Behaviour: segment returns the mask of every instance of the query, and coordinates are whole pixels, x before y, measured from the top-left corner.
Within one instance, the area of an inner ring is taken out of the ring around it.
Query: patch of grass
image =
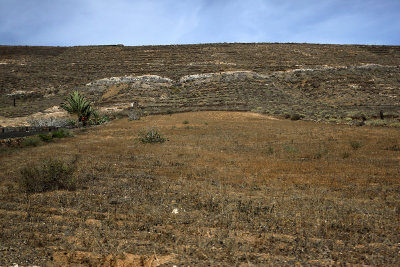
[[[39,146],[42,142],[42,140],[39,136],[35,135],[36,136],[31,136],[25,137],[21,144],[22,144],[23,147],[35,147]]]
[[[291,145],[285,145],[284,148],[285,151],[291,153],[297,153],[298,151],[299,150],[295,147]]]
[[[351,142],[350,140],[350,144],[353,149],[356,150],[362,147],[363,145],[360,141],[356,141],[352,140]]]
[[[352,120],[352,118],[348,117],[347,117],[343,119],[346,121],[349,122],[353,121]]]
[[[272,155],[275,151],[273,147],[269,146],[267,149],[266,154],[268,155]]]
[[[190,121],[187,120],[183,121],[183,124],[189,124],[189,122]]]
[[[42,163],[30,164],[26,166],[20,170],[20,178],[18,181],[20,187],[24,192],[29,193],[36,193],[57,190],[64,189],[68,190],[72,190],[76,189],[76,181],[73,175],[75,167],[60,160],[52,160],[47,160]]]
[[[139,141],[143,143],[147,143],[151,144],[156,143],[163,143],[168,140],[160,134],[157,129],[152,129],[146,132],[141,132],[139,135]]]
[[[387,124],[388,123],[384,120],[369,120],[365,122],[366,125],[375,126],[386,126]]]
[[[60,128],[62,129],[58,129],[58,130],[51,133],[51,137],[54,138],[63,138],[72,136],[71,130],[70,132],[68,129]]]

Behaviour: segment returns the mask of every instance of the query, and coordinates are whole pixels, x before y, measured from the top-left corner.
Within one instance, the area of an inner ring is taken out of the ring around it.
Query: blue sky
[[[400,45],[400,0],[0,0],[0,45],[50,45],[61,46],[110,44],[141,45],[234,42],[285,42],[347,44],[373,44]]]

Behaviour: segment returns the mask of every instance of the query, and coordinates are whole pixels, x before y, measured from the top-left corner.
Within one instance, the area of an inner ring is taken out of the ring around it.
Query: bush
[[[58,130],[51,133],[51,137],[54,138],[63,138],[67,137],[72,136],[72,134],[69,130],[61,128],[62,129],[58,129]]]
[[[296,153],[298,152],[297,148],[291,145],[285,145],[284,148],[285,151],[291,153]]]
[[[300,120],[301,119],[301,115],[296,113],[295,113],[291,115],[290,119],[293,120]]]
[[[269,146],[267,149],[266,154],[268,155],[272,155],[274,152],[275,151],[273,147]]]
[[[357,141],[350,141],[350,144],[353,149],[356,150],[362,147],[363,146],[361,142]]]
[[[89,120],[89,124],[92,125],[100,125],[107,122],[111,121],[111,118],[108,116],[101,116],[101,117],[97,115],[97,113],[95,113],[96,115],[95,114],[94,118]]]
[[[163,143],[168,140],[162,136],[157,130],[153,129],[152,130],[145,132],[140,133],[139,136],[139,140],[143,143]]]
[[[50,135],[46,134],[39,134],[38,137],[42,140],[40,141],[48,142],[52,140],[54,138]]]
[[[41,138],[38,136],[28,136],[23,139],[22,144],[23,147],[34,147],[39,146],[42,142]]]
[[[36,193],[48,191],[64,189],[68,190],[72,190],[76,189],[76,182],[73,176],[73,173],[75,169],[74,167],[62,161],[58,160],[47,160],[40,164],[32,164],[28,165],[20,170],[21,177],[18,182],[21,188],[27,193]]]
[[[183,121],[183,124],[189,124],[189,122],[190,121],[187,120]]]

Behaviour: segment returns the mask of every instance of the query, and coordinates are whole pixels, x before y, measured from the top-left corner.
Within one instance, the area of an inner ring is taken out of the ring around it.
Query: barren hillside
[[[374,119],[381,109],[392,117],[398,117],[400,106],[400,46],[334,45],[304,44],[280,44],[260,43],[258,44],[216,44],[130,47],[120,46],[54,47],[0,46],[0,116],[9,117],[25,116],[58,105],[66,94],[75,89],[79,89],[99,106],[107,107],[118,106],[123,110],[129,108],[134,103],[138,103],[140,108],[151,114],[204,110],[251,110],[269,114],[283,115],[297,113],[308,119],[343,119],[358,111],[365,112],[368,118]],[[7,95],[17,91],[26,91],[26,96],[16,100],[16,107],[13,106],[13,98]]]

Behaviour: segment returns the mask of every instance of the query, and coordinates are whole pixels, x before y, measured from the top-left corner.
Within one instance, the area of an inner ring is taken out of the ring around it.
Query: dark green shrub
[[[107,122],[111,121],[111,118],[110,117],[105,115],[106,116],[98,116],[97,113],[95,113],[94,118],[89,121],[89,124],[92,125],[100,125]]]
[[[168,140],[162,136],[157,130],[153,129],[146,132],[141,132],[139,135],[139,141],[143,143],[163,143]]]
[[[21,188],[24,192],[29,193],[35,193],[56,190],[64,189],[69,190],[74,190],[76,187],[76,181],[73,176],[74,167],[62,161],[58,160],[47,160],[40,164],[30,164],[26,166],[20,170],[21,177],[18,181]]]
[[[60,128],[62,129],[58,129],[58,130],[51,133],[51,137],[54,138],[63,138],[67,137],[72,136],[72,133],[67,129],[66,129]]]
[[[39,146],[42,142],[41,138],[38,136],[28,136],[23,139],[22,144],[23,147],[34,147]]]
[[[189,122],[190,121],[187,120],[183,121],[183,124],[189,124]]]
[[[51,135],[47,134],[40,134],[38,135],[41,140],[45,142],[48,142],[52,140],[53,138]]]

